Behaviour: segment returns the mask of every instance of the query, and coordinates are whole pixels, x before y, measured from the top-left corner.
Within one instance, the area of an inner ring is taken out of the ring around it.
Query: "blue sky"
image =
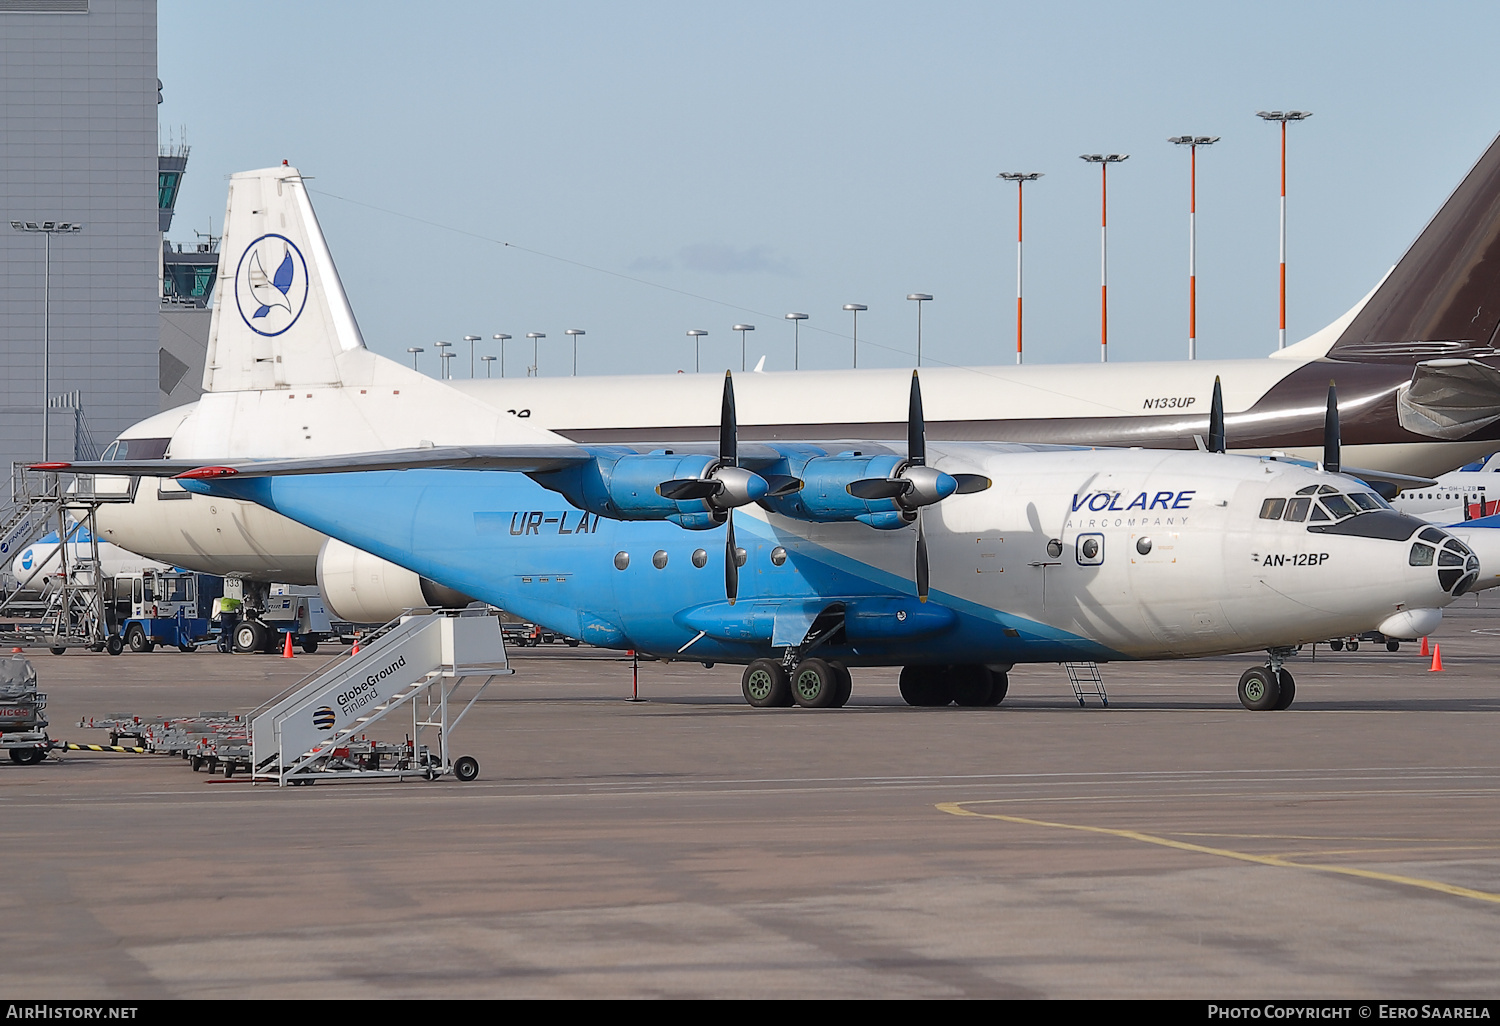
[[[1222,137],[1198,159],[1199,356],[1260,356],[1276,346],[1278,134],[1255,110],[1305,108],[1315,116],[1290,128],[1288,336],[1295,341],[1340,315],[1392,264],[1500,129],[1500,84],[1492,70],[1500,7],[1476,3],[748,3],[289,3],[159,3],[162,138],[184,133],[193,150],[171,239],[222,223],[226,174],[289,160],[313,177],[314,200],[368,344],[386,355],[470,334],[543,332],[541,373],[571,372],[567,328],[581,328],[580,373],[692,370],[691,328],[702,328],[704,371],[740,366],[736,322],[755,323],[750,357],[789,370],[793,335],[783,313],[803,310],[802,366],[849,366],[851,302],[869,305],[860,317],[861,365],[911,366],[917,318],[907,293],[927,292],[922,345],[928,363],[1011,363],[1014,351],[1015,187],[995,180],[997,171],[1044,171],[1026,193],[1026,362],[1098,360],[1099,171],[1077,159],[1082,152],[1130,153],[1110,174],[1110,359],[1178,359],[1186,355],[1188,154],[1165,141],[1179,133]],[[525,363],[512,343],[511,373]]]

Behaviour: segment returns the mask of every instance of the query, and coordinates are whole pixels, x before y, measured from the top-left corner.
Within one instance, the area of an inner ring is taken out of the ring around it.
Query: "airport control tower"
[[[160,408],[164,410],[193,401],[200,395],[211,316],[211,305],[218,268],[218,238],[209,233],[194,232],[197,241],[191,243],[171,242],[164,237],[171,227],[182,179],[186,172],[191,147],[184,143],[174,143],[160,149],[158,160],[158,212],[161,234],[160,312],[161,332],[158,359],[158,385]]]

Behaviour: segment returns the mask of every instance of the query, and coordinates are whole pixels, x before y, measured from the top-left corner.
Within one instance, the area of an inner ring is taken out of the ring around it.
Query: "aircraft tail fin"
[[[296,167],[281,166],[231,175],[219,260],[218,295],[212,316],[203,385],[206,392],[224,392],[341,384],[346,361],[338,358],[346,353],[365,352],[364,343],[309,199],[305,182]]]
[[[1326,353],[1330,359],[1354,362],[1415,363],[1436,358],[1496,356],[1497,333],[1500,329],[1500,141],[1497,137]]]

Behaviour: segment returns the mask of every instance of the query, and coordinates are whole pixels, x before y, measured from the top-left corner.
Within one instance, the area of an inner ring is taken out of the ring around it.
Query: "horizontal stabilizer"
[[[1473,359],[1445,359],[1423,362],[1416,367],[1411,383],[1397,394],[1397,413],[1402,427],[1414,433],[1442,440],[1462,439],[1500,420],[1500,371]]]

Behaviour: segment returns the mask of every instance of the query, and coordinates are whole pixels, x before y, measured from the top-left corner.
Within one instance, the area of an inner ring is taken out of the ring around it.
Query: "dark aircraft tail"
[[[1389,275],[1328,351],[1326,358],[1339,361],[1409,363],[1446,358],[1474,359],[1500,355],[1495,348],[1500,330],[1500,140],[1495,140],[1435,215]]]

